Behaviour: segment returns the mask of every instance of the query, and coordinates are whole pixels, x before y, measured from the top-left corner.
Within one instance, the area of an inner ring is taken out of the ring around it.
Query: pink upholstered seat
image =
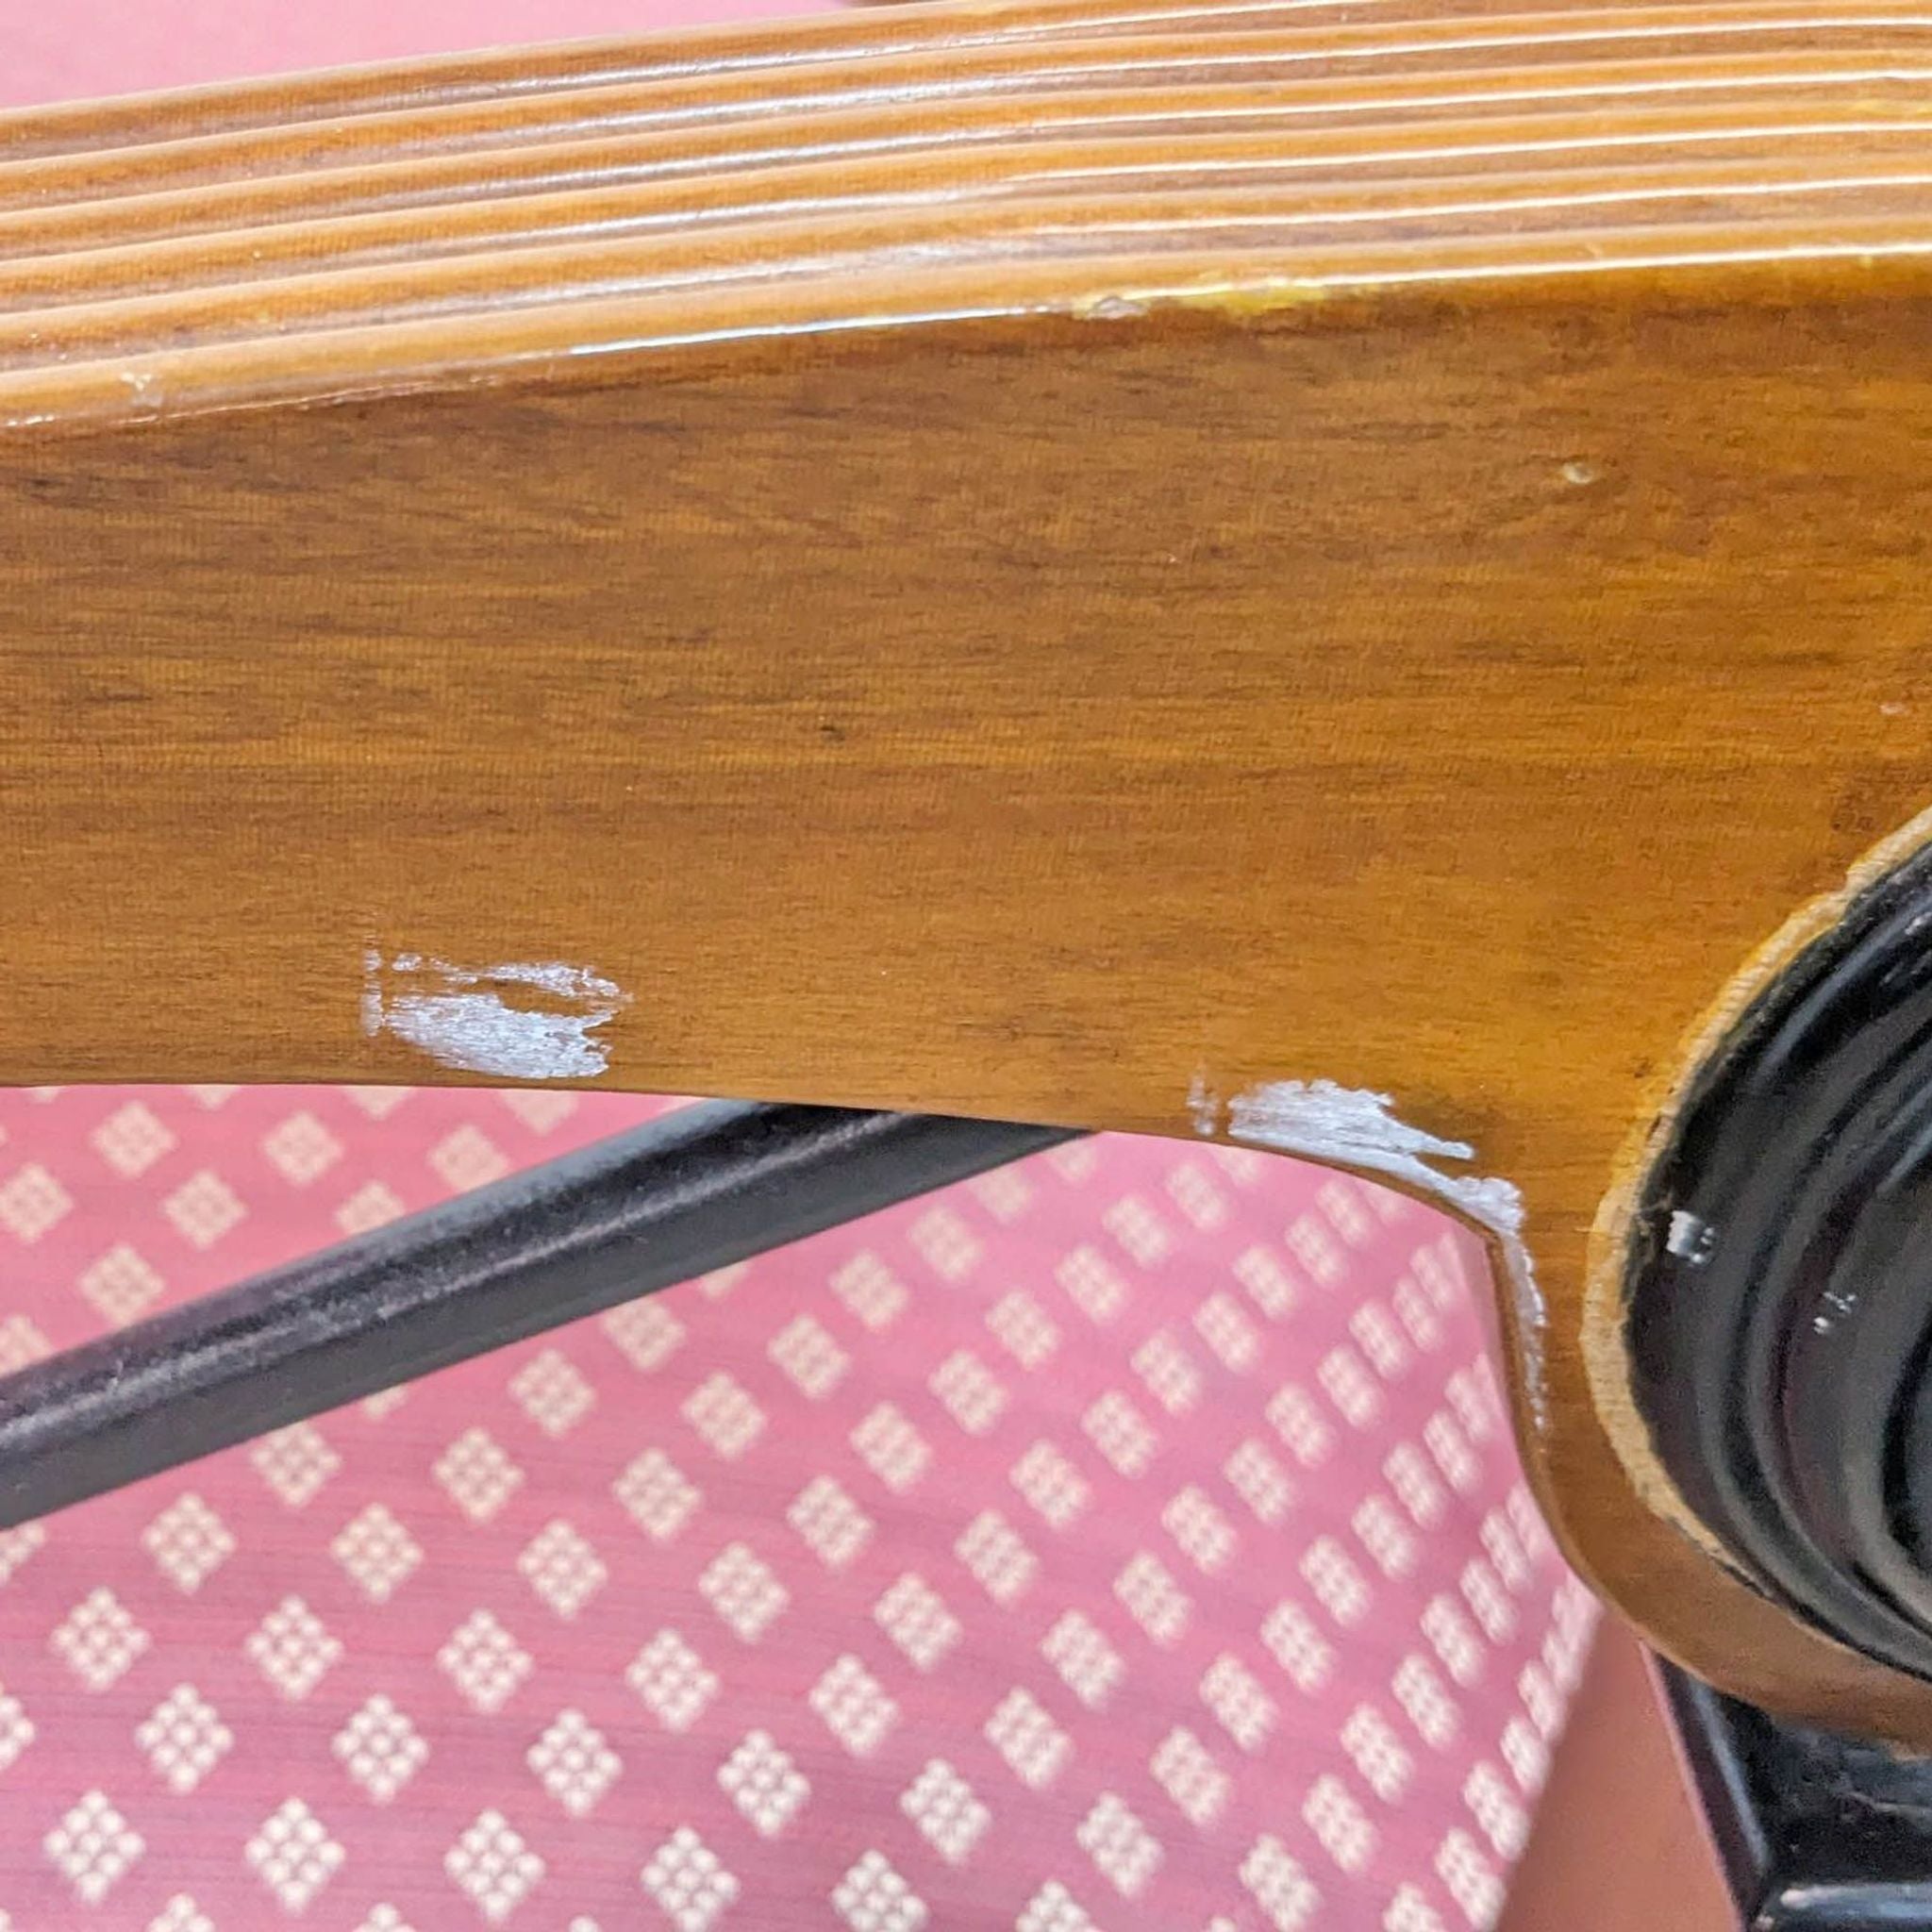
[[[1465,1236],[1397,1196],[1258,1155],[1115,1137],[1076,1144],[0,1539],[0,1902],[16,1927],[247,1928],[289,1917],[334,1928],[909,1927],[1455,1928],[1491,1919],[1588,1634],[1590,1602],[1558,1565],[1521,1483],[1497,1405]],[[157,1089],[16,1093],[0,1098],[0,1353],[23,1360],[630,1122],[663,1103],[529,1092]]]

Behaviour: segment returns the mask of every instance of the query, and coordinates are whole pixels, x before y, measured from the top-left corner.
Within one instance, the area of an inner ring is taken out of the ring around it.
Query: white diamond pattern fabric
[[[288,1922],[347,1932],[763,1928],[1458,1932],[1494,1921],[1593,1622],[1520,1482],[1483,1341],[1477,1247],[1426,1210],[1375,1188],[1252,1154],[1113,1137],[1077,1143],[0,1537],[0,1926],[224,1932]],[[0,1361],[12,1366],[645,1117],[672,1102],[538,1093],[206,1089],[42,1090],[0,1098]]]

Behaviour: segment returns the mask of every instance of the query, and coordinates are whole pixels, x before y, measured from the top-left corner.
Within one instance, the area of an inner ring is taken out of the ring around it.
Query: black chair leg
[[[1724,1696],[1667,1663],[1658,1670],[1690,1777],[1710,1829],[1742,1925],[1750,1932],[1932,1932],[1932,1759],[1907,1757],[1875,1743],[1796,1725]]]
[[[0,1527],[10,1526],[416,1376],[653,1291],[1067,1140],[1070,1130],[947,1117],[791,1106],[699,1104],[0,1378]]]

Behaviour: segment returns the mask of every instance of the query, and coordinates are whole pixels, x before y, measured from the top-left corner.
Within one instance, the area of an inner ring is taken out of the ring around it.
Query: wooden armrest
[[[1932,29],[1890,8],[1818,24],[1787,3],[1430,10],[1047,3],[911,8],[225,88],[0,117],[0,815],[8,845],[0,1075],[10,1080],[575,1080],[1228,1138],[1381,1175],[1482,1225],[1495,1253],[1527,1463],[1576,1560],[1666,1650],[1735,1691],[1815,1717],[1932,1742],[1925,1673],[1785,1590],[1702,1506],[1663,1416],[1677,1354],[1631,1355],[1627,1307],[1678,1307],[1656,1251],[1686,1102],[1739,1045],[1738,1014],[1920,845],[1932,791]]]

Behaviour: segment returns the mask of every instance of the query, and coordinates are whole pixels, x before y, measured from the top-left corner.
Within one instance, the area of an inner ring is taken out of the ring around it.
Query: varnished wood
[[[946,8],[18,116],[0,136],[0,813],[9,854],[0,1074],[18,1081],[461,1078],[366,1015],[396,959],[565,963],[611,985],[608,1084],[984,1113],[1162,1133],[1227,1132],[1235,1095],[1280,1080],[1369,1089],[1521,1190],[1544,1314],[1507,1295],[1527,1460],[1577,1560],[1665,1649],[1758,1700],[1932,1741],[1932,1687],[1850,1655],[1736,1583],[1673,1510],[1602,1345],[1616,1284],[1616,1198],[1740,972],[1793,915],[1931,805],[1932,252],[1931,28],[1907,11],[1715,6],[1537,14],[1274,8],[1216,16]]]

